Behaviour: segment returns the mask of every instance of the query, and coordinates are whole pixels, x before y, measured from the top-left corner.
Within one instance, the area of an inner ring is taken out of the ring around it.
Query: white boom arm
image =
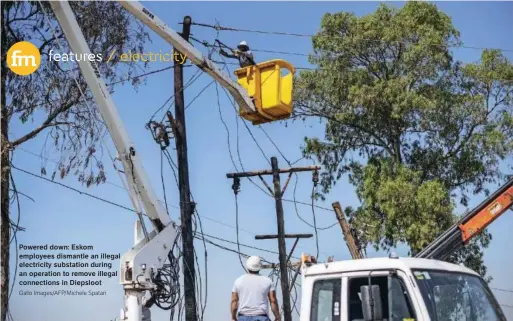
[[[194,64],[214,78],[222,86],[228,90],[240,107],[248,113],[257,113],[256,108],[252,100],[248,95],[246,90],[233,80],[221,70],[209,59],[188,42],[183,39],[180,35],[166,25],[166,24],[137,1],[118,1],[122,6],[155,32],[163,39],[177,50],[186,55],[189,60]]]
[[[140,232],[140,222],[136,222],[135,246],[121,258],[121,267],[120,280],[125,290],[125,306],[122,310],[121,320],[136,321],[142,321],[144,297],[148,290],[156,289],[151,279],[163,265],[177,237],[176,226],[159,202],[139,159],[137,152],[126,131],[112,99],[95,62],[80,60],[79,66],[99,108],[100,113],[111,135],[124,169],[131,196],[135,193],[143,205],[146,213],[153,223],[154,231],[144,238]],[[67,1],[52,1],[50,3],[69,43],[71,50],[75,53],[92,54],[74,15]],[[144,308],[145,312],[150,311]]]

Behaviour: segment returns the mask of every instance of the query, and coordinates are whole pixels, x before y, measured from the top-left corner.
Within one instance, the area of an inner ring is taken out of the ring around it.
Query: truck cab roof
[[[453,272],[457,272],[471,274],[479,276],[479,274],[468,268],[458,265],[442,261],[418,258],[396,258],[382,257],[380,258],[371,258],[352,260],[337,261],[326,263],[320,263],[303,266],[304,267],[302,272],[303,276],[310,276],[333,273],[358,272],[368,270],[370,271],[396,269],[403,270],[420,269],[441,270]]]

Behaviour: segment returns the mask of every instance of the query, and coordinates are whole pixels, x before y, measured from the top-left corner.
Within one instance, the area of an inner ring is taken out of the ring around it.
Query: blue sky
[[[34,198],[35,203],[23,198],[21,224],[27,231],[18,234],[19,244],[91,244],[97,252],[124,253],[132,246],[135,214],[18,172],[13,172],[18,189]],[[212,85],[197,98],[187,111],[187,124],[191,189],[198,206],[205,233],[231,240],[236,240],[234,196],[225,173],[235,171],[229,156],[226,129],[221,121],[217,103],[216,87]],[[325,12],[350,11],[362,16],[373,12],[379,4],[374,2],[146,2],[146,6],[170,26],[178,30],[184,15],[190,15],[195,22],[207,23],[246,29],[277,31],[305,34],[315,33]],[[145,123],[173,92],[173,72],[163,72],[148,77],[146,84],[136,92],[128,85],[118,88],[113,98],[159,197],[163,199],[160,178],[160,153],[150,134],[144,127]],[[123,292],[116,277],[105,282],[108,296],[91,298],[19,296],[19,286],[14,289],[11,305],[15,320],[110,320],[117,316],[122,305]],[[463,3],[439,2],[439,8],[449,14],[467,46],[513,49],[511,12],[513,7],[511,2],[475,2]],[[272,250],[278,249],[275,241],[254,241],[254,235],[276,233],[274,202],[246,180],[242,180],[239,202],[240,242]],[[235,255],[208,245],[208,298],[205,321],[229,319],[229,297],[233,282],[243,271]],[[484,259],[494,280],[491,285],[496,288],[513,289],[513,279],[510,275],[513,256],[507,255],[513,236],[510,232],[513,221],[513,215],[505,215],[489,228],[494,237]],[[289,161],[301,158],[300,147],[305,136],[323,137],[323,126],[315,121],[305,122],[266,124],[265,129]],[[310,38],[223,31],[218,38],[227,44],[235,44],[245,39],[253,49],[301,53],[311,53]],[[268,168],[269,164],[256,146],[243,124],[239,123],[240,154],[246,170]],[[104,159],[109,184],[87,189],[89,193],[131,207],[126,191],[116,186],[121,184],[106,155]],[[336,259],[350,259],[339,226],[320,232],[319,239],[321,259],[333,254]],[[43,161],[29,152],[38,154],[42,144],[41,139],[34,139],[16,152],[14,163],[21,168],[38,173]],[[352,187],[344,177],[321,205],[329,208],[334,200],[354,207],[359,204]],[[221,112],[228,128],[232,152],[236,159],[237,131],[236,115],[230,103],[219,87]],[[298,219],[292,204],[285,202],[286,231],[292,233],[311,233],[312,229]],[[277,156],[281,166],[287,166],[263,131],[250,125],[255,137],[268,157]],[[260,61],[276,58],[286,59],[297,67],[309,67],[306,57],[297,55],[279,55],[255,51],[256,59]],[[301,173],[296,198],[308,201],[311,185],[311,173]],[[185,93],[186,105],[211,81],[208,75],[202,75]],[[178,196],[172,172],[165,168],[167,198],[170,204],[178,205]],[[215,30],[192,26],[193,37],[212,42],[216,36]],[[480,50],[454,49],[455,56],[462,61],[477,61]],[[317,224],[321,227],[335,223],[334,213],[316,209]],[[171,50],[169,46],[150,31],[153,42],[147,51]],[[315,243],[313,239],[301,241],[296,251],[315,253]],[[500,303],[513,305],[513,293],[495,291]],[[272,261],[278,260],[273,254],[242,248],[244,253],[261,255]],[[299,212],[307,221],[312,221],[311,208],[299,205]],[[168,320],[168,313],[153,308],[154,320]],[[82,190],[87,190],[69,176],[63,182]],[[204,254],[201,243],[196,241],[203,275]],[[197,68],[185,68],[185,79],[189,79]],[[13,126],[12,136],[22,133],[25,128]],[[292,198],[294,185],[292,181],[286,194],[286,198]],[[169,209],[174,220],[180,215],[175,206]],[[476,196],[471,201],[470,207],[478,204],[484,196]],[[503,307],[509,319],[513,319],[513,309]],[[51,172],[55,164],[47,160],[47,171]],[[156,63],[151,69],[163,68],[163,64]],[[231,249],[237,246],[218,241]],[[369,249],[369,256],[381,255]],[[398,249],[399,256],[405,254],[404,249]],[[47,156],[55,161],[59,156]],[[312,164],[303,160],[300,165]],[[106,138],[112,152],[112,145]],[[513,60],[511,52],[507,56]]]

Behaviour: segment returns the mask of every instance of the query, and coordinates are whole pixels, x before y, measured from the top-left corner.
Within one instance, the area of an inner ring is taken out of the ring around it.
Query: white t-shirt
[[[270,291],[274,291],[274,287],[270,278],[257,274],[246,274],[235,280],[232,292],[236,292],[239,298],[238,313],[244,315],[248,315],[252,316],[259,315],[268,315],[268,295]]]

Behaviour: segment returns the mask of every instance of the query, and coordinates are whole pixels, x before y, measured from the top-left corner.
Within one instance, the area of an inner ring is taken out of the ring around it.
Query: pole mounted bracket
[[[238,177],[234,177],[233,179],[232,190],[233,190],[235,195],[237,195],[240,191],[240,178]]]
[[[315,188],[318,184],[319,180],[319,174],[318,169],[313,170],[312,179],[312,180]]]

